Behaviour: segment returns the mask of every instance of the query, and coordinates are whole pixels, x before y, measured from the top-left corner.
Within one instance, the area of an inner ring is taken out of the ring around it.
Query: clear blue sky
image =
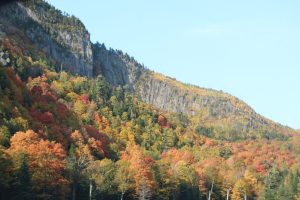
[[[176,78],[181,81],[198,85],[204,87],[218,89],[232,94],[245,101],[259,113],[280,123],[296,128],[300,128],[300,0],[251,0],[246,1],[232,0],[131,0],[48,0],[51,4],[62,10],[74,15],[81,19],[91,34],[92,41],[99,41],[109,47],[123,50],[151,69]]]

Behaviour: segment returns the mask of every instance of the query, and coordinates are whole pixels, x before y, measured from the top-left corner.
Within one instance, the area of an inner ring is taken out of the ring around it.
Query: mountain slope
[[[228,94],[222,92],[184,84],[165,76],[151,71],[147,69],[133,58],[118,50],[108,49],[102,44],[92,44],[89,34],[80,20],[72,16],[67,15],[41,0],[31,0],[24,3],[20,2],[9,4],[0,8],[0,16],[1,24],[0,31],[2,40],[13,38],[21,50],[25,46],[30,46],[33,51],[24,53],[28,55],[34,57],[37,52],[42,52],[53,68],[57,71],[64,70],[76,74],[87,76],[95,76],[102,75],[112,86],[124,86],[138,96],[145,102],[151,104],[164,111],[179,113],[190,116],[193,128],[206,128],[216,127],[210,135],[215,136],[221,132],[228,134],[225,138],[230,139],[232,134],[240,134],[241,138],[248,137],[254,132],[260,132],[263,134],[289,134],[292,130],[275,123],[259,115],[250,107],[240,100]]]
[[[74,17],[69,17],[41,0],[30,0],[25,3],[12,3],[0,7],[0,199],[13,199],[84,200],[88,199],[105,200],[123,199],[128,200],[207,200],[209,196],[213,199],[263,199],[268,200],[281,199],[298,200],[300,196],[300,133],[275,123],[259,115],[244,102],[226,93],[181,83],[176,80],[148,70],[133,58],[118,50],[108,49],[102,44],[92,44],[89,40],[89,34],[79,20]]]

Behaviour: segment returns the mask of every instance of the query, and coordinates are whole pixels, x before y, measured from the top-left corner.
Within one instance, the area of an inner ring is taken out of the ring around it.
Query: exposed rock
[[[96,43],[98,44],[93,45],[93,51],[94,73],[95,76],[102,74],[106,79],[109,83],[115,86],[120,85],[124,86],[126,85],[132,89],[135,84],[139,79],[141,75],[144,71],[148,71],[141,65],[132,58],[118,50],[112,50],[114,49],[107,50],[104,44],[100,44]]]
[[[56,61],[58,65],[62,64],[64,70],[70,71],[75,74],[79,74],[89,76],[93,75],[92,51],[89,33],[86,31],[77,31],[73,32],[66,30],[63,31],[56,29],[54,25],[47,23],[46,27],[43,18],[43,14],[48,11],[41,7],[35,8],[40,11],[37,13],[27,7],[25,7],[23,3],[11,3],[4,6],[0,7],[0,32],[6,33],[0,35],[1,39],[7,35],[14,34],[18,31],[24,33],[38,49],[43,51],[50,57]]]

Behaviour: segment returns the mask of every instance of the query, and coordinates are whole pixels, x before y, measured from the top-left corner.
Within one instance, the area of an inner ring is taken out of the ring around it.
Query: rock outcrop
[[[114,49],[107,50],[104,44],[98,44],[93,45],[93,51],[94,73],[95,76],[102,74],[110,84],[114,86],[120,85],[124,86],[127,85],[131,90],[138,81],[143,73],[147,70],[133,58],[119,50],[112,50]]]
[[[93,72],[92,45],[90,41],[90,36],[84,27],[80,27],[80,23],[74,18],[72,23],[72,18],[63,15],[53,7],[42,1],[28,1],[27,3],[15,2],[0,7],[0,25],[1,38],[12,35],[19,34],[24,34],[37,49],[44,52],[49,57],[55,61],[57,65],[62,65],[63,69],[71,72],[75,74],[79,74],[88,76],[92,76]],[[60,18],[63,21],[59,21]]]

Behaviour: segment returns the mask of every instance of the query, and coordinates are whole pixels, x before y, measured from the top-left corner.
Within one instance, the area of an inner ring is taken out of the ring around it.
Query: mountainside
[[[174,79],[149,70],[133,58],[119,50],[107,49],[104,44],[92,43],[88,32],[78,18],[63,13],[42,0],[27,0],[0,5],[0,200],[29,200],[33,199],[50,200],[80,199],[113,200],[117,199],[126,200],[229,200],[253,199],[270,200],[300,200],[300,132],[276,123],[258,114],[244,102],[233,96],[223,92],[182,83]]]
[[[265,131],[266,129],[270,132],[288,133],[292,131],[259,115],[251,108],[246,104],[240,100],[228,94],[219,91],[183,84],[171,78],[152,72],[139,63],[133,58],[118,50],[108,49],[102,44],[92,44],[90,40],[90,35],[82,23],[76,17],[65,14],[46,3],[41,0],[32,0],[25,3],[14,3],[1,7],[0,17],[1,23],[1,38],[16,38],[17,44],[21,49],[25,46],[29,46],[33,47],[33,52],[24,52],[29,56],[34,56],[37,51],[41,51],[54,68],[58,71],[63,70],[76,74],[94,77],[101,75],[113,86],[125,86],[136,94],[145,102],[153,105],[165,111],[181,113],[190,116],[194,116],[195,120],[204,125],[222,123],[226,125],[226,128],[220,126],[223,131],[232,132],[238,131],[241,135],[248,134],[254,130],[259,131]]]

